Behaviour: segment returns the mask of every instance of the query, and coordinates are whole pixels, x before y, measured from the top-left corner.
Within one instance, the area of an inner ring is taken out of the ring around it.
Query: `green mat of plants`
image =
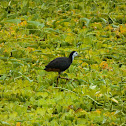
[[[3,126],[126,126],[126,0],[9,0],[1,0],[0,3],[0,125]],[[43,70],[48,63],[55,58],[60,57],[68,57],[71,51],[77,51],[80,56],[75,58],[69,69],[62,73],[60,77],[66,77],[72,79],[70,80],[59,79],[59,83],[56,88],[56,79],[59,73],[53,72],[47,72]]]

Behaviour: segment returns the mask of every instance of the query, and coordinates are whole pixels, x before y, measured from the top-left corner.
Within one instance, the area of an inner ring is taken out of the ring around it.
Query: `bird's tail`
[[[47,68],[44,68],[44,70],[47,70]]]

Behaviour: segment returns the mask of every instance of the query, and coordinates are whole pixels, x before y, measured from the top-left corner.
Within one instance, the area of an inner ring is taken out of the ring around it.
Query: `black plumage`
[[[60,76],[61,72],[66,71],[64,70],[68,69],[72,62],[75,56],[79,55],[78,54],[76,51],[72,51],[67,59],[67,57],[59,57],[53,60],[46,66],[45,65],[45,69],[43,70],[49,71],[58,72],[59,74],[58,79],[57,77],[57,82],[59,77],[60,79]]]
[[[59,57],[53,60],[48,64],[44,70],[49,71],[53,71],[60,72],[64,71],[69,68],[70,64],[72,63],[69,58],[63,57]]]

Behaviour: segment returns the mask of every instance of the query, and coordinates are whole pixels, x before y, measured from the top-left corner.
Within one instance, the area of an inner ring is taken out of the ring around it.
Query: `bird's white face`
[[[76,52],[74,52],[72,56],[72,60],[73,62],[74,57],[78,56],[78,53]]]
[[[73,54],[74,57],[78,56],[78,54],[79,53],[75,52]]]

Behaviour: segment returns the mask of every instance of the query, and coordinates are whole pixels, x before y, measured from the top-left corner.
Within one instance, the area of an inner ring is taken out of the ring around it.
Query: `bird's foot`
[[[61,79],[72,80],[72,79],[61,77],[60,76]]]
[[[67,81],[68,80],[73,80],[68,78],[58,76],[57,79],[56,88],[58,86],[58,82],[59,78],[64,79]]]

